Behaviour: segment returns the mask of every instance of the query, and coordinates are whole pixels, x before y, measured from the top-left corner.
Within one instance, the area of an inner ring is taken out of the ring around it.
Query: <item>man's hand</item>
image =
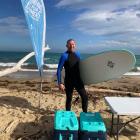
[[[59,84],[59,89],[64,92],[65,90],[65,86],[63,84]]]

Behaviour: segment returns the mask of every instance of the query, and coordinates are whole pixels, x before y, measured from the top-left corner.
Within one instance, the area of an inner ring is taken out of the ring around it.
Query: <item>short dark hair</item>
[[[71,38],[72,39],[68,39],[66,45],[67,46],[70,41],[75,41],[75,40]]]

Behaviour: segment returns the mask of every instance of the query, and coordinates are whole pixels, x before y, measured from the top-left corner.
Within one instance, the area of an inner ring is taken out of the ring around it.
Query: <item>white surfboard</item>
[[[125,50],[115,50],[113,51],[109,51],[97,54],[86,59],[81,61],[80,64],[80,74],[83,81],[85,85],[95,84],[98,83],[110,80],[112,79],[121,77],[124,74],[129,71],[135,66],[136,60],[134,54],[129,51]]]

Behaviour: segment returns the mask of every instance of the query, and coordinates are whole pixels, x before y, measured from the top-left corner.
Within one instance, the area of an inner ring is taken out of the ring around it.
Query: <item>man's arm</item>
[[[66,58],[64,54],[62,54],[60,59],[59,62],[57,70],[57,77],[58,85],[61,84],[61,72],[65,62]]]
[[[76,53],[77,57],[81,60],[81,57],[80,52],[77,51]]]

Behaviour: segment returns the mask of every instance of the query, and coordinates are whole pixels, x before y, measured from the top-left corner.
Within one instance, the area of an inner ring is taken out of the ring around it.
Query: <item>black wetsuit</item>
[[[75,88],[80,95],[82,99],[82,108],[84,112],[87,112],[88,100],[88,98],[85,90],[84,85],[80,77],[79,65],[80,59],[80,54],[77,52],[70,52],[66,51],[68,52],[63,53],[60,59],[57,71],[57,75],[58,83],[59,85],[61,82],[61,72],[64,65],[65,71],[65,80],[64,80],[66,95],[67,99],[66,97],[66,109],[67,111],[71,110],[71,106],[72,96],[74,88]]]

